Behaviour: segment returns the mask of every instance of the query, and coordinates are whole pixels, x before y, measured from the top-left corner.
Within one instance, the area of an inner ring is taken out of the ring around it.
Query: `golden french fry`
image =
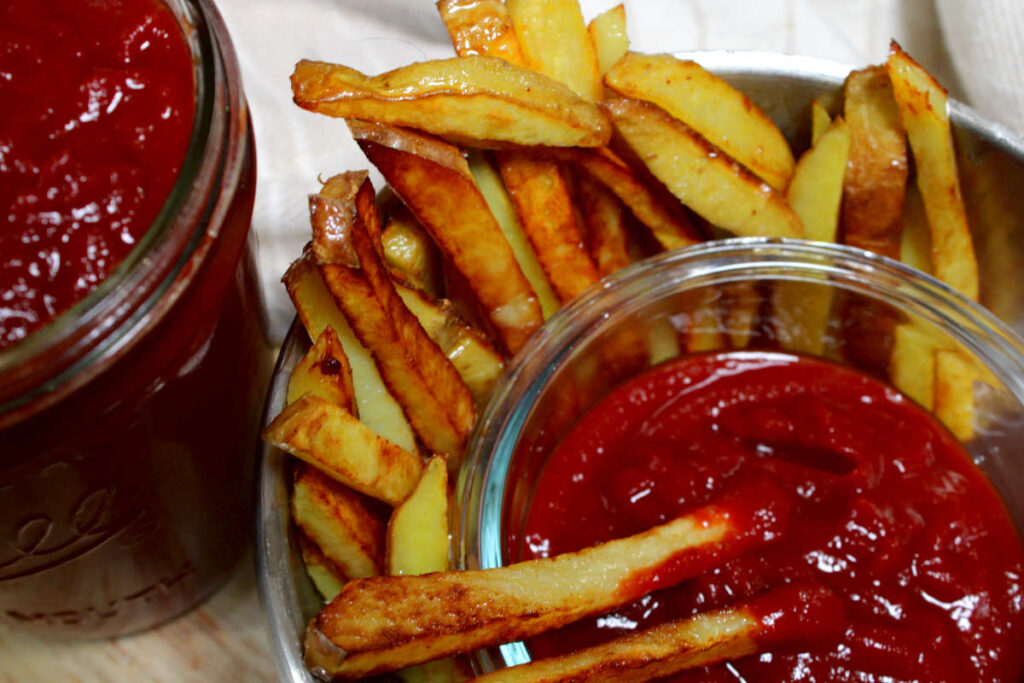
[[[933,269],[936,277],[973,300],[977,300],[979,293],[978,267],[959,182],[955,150],[948,115],[948,98],[945,89],[925,70],[904,52],[896,41],[892,41],[886,68],[898,104],[899,116],[906,131],[914,157],[917,182],[931,229],[931,250]]]
[[[802,585],[787,584],[759,597],[729,608],[672,621],[563,656],[536,660],[524,665],[501,669],[476,678],[482,683],[552,683],[565,681],[612,682],[628,681],[634,683],[658,679],[683,671],[743,657],[761,651],[833,638],[844,630],[842,599],[825,587],[812,584]]]
[[[561,83],[496,57],[472,55],[415,63],[372,77],[341,65],[303,60],[297,64],[291,78],[294,102],[304,109],[334,117],[365,120],[419,129],[459,143],[480,147],[498,147],[544,145],[597,146],[607,144],[611,132],[606,120],[592,103],[586,102]]]
[[[524,233],[528,236],[546,276],[557,296],[563,302],[570,300],[601,278],[597,268],[587,252],[572,204],[568,186],[557,164],[546,158],[518,152],[501,152],[497,154],[498,167],[505,187],[514,206]]]
[[[587,29],[598,61],[598,72],[603,76],[629,49],[629,42],[626,30],[626,16],[624,7],[622,3],[598,15],[589,23]]]
[[[794,167],[794,160],[788,144],[778,127],[744,95],[719,77],[712,74],[696,63],[666,55],[647,55],[629,52],[605,74],[604,81],[606,86],[621,96],[645,101],[656,105],[684,123],[777,190],[785,191]]]
[[[908,171],[905,136],[889,78],[883,67],[874,66],[850,73],[844,87],[845,98],[844,117],[850,128],[849,159],[844,183],[843,222],[845,243],[894,258],[898,258],[902,215]]]
[[[463,56],[478,55],[488,55],[501,58],[513,64],[521,66],[525,65],[519,42],[506,7],[502,0],[438,0],[437,7],[440,15],[448,31],[457,55]]]
[[[395,288],[405,304],[416,317],[432,341],[437,344],[450,360],[470,391],[478,407],[482,409],[486,404],[494,385],[504,370],[504,359],[484,335],[464,322],[458,315],[448,300],[434,300],[422,291],[397,283]]]
[[[469,167],[477,185],[501,231],[512,249],[514,256],[524,275],[535,292],[541,307],[543,318],[547,319],[560,308],[560,303],[521,225],[498,172],[478,150],[468,154]]]
[[[534,70],[566,85],[581,97],[592,102],[601,99],[603,91],[596,58],[577,0],[507,0],[506,4],[527,66]]]
[[[934,411],[937,418],[961,441],[968,441],[974,436],[974,381],[978,378],[978,374],[967,359],[958,351],[945,349],[936,349],[934,353]]]
[[[667,250],[693,245],[702,241],[702,237],[686,216],[675,197],[662,192],[669,198],[667,202],[638,177],[628,165],[611,151],[604,147],[591,150],[561,148],[548,150],[552,156],[577,166],[607,187],[626,206],[640,222],[647,226],[661,247]]]
[[[920,191],[916,185],[909,185],[907,190],[902,221],[903,228],[900,246],[900,261],[925,273],[932,273],[930,229]]]
[[[819,99],[815,98],[811,103],[812,121],[812,145],[816,144],[821,136],[831,125],[831,118],[826,108]]]
[[[502,642],[518,640],[634,600],[654,588],[669,586],[730,558],[778,532],[776,525],[784,524],[785,512],[769,503],[772,513],[753,505],[724,503],[707,507],[631,537],[615,540],[577,552],[488,570],[437,573],[421,576],[378,577],[351,582],[311,623],[306,639],[307,662],[342,680],[389,671],[409,665]]]
[[[440,456],[433,456],[425,465],[422,476],[411,494],[393,511],[387,528],[385,562],[387,575],[417,575],[448,570],[449,553],[448,490],[448,472],[444,458]]]
[[[350,129],[366,155],[430,234],[434,241],[466,279],[508,351],[514,354],[541,324],[542,316],[537,297],[519,266],[511,249],[476,185],[467,163],[458,148],[418,132],[372,123],[349,121]]]
[[[344,574],[320,549],[303,531],[297,530],[296,537],[306,572],[317,591],[327,603],[338,594],[345,583],[349,580]]]
[[[579,210],[585,228],[585,241],[601,276],[613,273],[631,264],[633,260],[629,253],[629,241],[624,210],[621,204],[607,188],[584,173],[576,173],[575,186]]]
[[[370,352],[359,341],[345,317],[338,308],[313,260],[312,254],[308,253],[291,264],[283,280],[304,326],[311,339],[316,340],[329,327],[335,330],[351,366],[357,410],[352,411],[374,432],[412,453],[419,453],[414,433],[397,401],[391,396],[380,375]]]
[[[306,395],[288,406],[267,426],[262,435],[265,440],[308,463],[333,479],[369,496],[396,506],[409,495],[422,473],[423,463],[420,457],[379,436],[341,407],[314,396]]]
[[[892,354],[889,369],[890,380],[897,388],[927,410],[932,411],[934,404],[935,369],[936,340],[921,328],[911,323],[905,323],[897,326],[894,331]]]
[[[653,104],[632,99],[622,98],[603,102],[602,106],[611,116],[616,129],[625,142],[655,176],[681,201],[716,226],[741,235],[802,237],[802,226],[799,219],[782,196],[687,126]]]
[[[314,344],[292,372],[287,389],[287,403],[293,402],[305,394],[310,393],[342,406],[358,417],[353,383],[351,366],[334,329],[328,326],[323,331]]]
[[[441,273],[440,254],[427,233],[405,206],[396,200],[388,209],[387,216],[381,237],[381,245],[385,261],[392,272],[416,287],[433,295],[438,295],[441,291]]]
[[[342,582],[352,579],[380,575],[384,556],[384,524],[360,496],[313,467],[306,466],[299,469],[294,482],[292,498],[292,517],[298,527],[318,548],[329,563],[325,565],[332,577]]]

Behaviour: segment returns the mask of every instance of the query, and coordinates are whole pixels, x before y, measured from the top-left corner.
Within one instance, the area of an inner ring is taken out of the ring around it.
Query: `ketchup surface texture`
[[[677,618],[728,606],[793,581],[827,586],[841,598],[844,623],[840,636],[788,645],[782,633],[765,640],[763,654],[676,676],[680,681],[1020,681],[1024,648],[1024,555],[1016,532],[999,498],[958,442],[932,416],[888,386],[855,371],[823,361],[773,352],[735,352],[684,358],[659,366],[613,390],[582,417],[552,454],[538,482],[515,557],[526,559],[555,555],[638,532],[751,485],[783,490],[791,505],[790,521],[779,540],[757,547],[679,586],[655,592],[621,609],[536,638],[527,644],[534,658],[570,651]]]
[[[87,295],[120,263],[154,221],[170,191],[185,155],[194,119],[193,61],[175,18],[159,0],[6,0],[0,8],[0,220],[0,350],[17,342]]]

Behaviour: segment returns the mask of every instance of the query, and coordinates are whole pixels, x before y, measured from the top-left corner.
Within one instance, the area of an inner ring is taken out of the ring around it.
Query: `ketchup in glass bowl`
[[[485,671],[567,653],[678,620],[767,598],[790,586],[819,586],[836,596],[814,639],[774,633],[753,654],[675,675],[678,681],[977,681],[1019,681],[1024,671],[1019,644],[1024,636],[1022,513],[1019,498],[1024,472],[1017,445],[1024,436],[1024,343],[988,312],[932,279],[881,257],[845,247],[783,240],[745,239],[711,243],[649,259],[617,274],[555,315],[523,350],[497,388],[471,442],[456,496],[463,502],[454,531],[459,567],[474,569],[557,555],[637,533],[713,504],[746,520],[750,509],[768,512],[777,526],[742,554],[702,558],[694,573],[680,575],[673,561],[640,578],[652,587],[640,600],[531,639],[475,653],[475,666]],[[966,385],[971,429],[941,410],[935,415],[894,386],[899,374],[891,345],[893,335],[912,335],[920,353],[941,349],[960,358],[974,379]],[[829,301],[816,347],[809,349],[789,302]],[[706,307],[744,299],[755,316],[702,329]],[[803,615],[805,606],[793,598],[771,607],[772,615]]]
[[[0,567],[0,620],[53,635],[108,637],[146,628],[176,616],[209,595],[233,568],[249,539],[256,428],[270,360],[249,232],[255,176],[252,135],[235,57],[219,14],[207,1],[109,0],[95,2],[11,0],[0,11],[0,201]]]

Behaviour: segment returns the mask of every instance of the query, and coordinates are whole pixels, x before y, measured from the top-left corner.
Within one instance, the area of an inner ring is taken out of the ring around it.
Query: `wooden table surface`
[[[276,680],[276,671],[258,599],[252,557],[245,557],[226,584],[204,604],[171,623],[147,632],[111,641],[53,641],[0,625],[0,683],[83,681],[179,682],[230,683]]]

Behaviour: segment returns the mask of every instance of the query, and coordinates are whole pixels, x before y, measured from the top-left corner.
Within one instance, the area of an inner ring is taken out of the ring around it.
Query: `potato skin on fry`
[[[461,144],[487,148],[542,145],[565,146],[598,146],[607,144],[611,131],[606,119],[592,103],[586,102],[561,83],[496,57],[472,55],[416,63],[373,77],[341,65],[304,60],[297,63],[291,78],[293,98],[297,105],[307,110],[339,118],[367,120],[419,129]]]

